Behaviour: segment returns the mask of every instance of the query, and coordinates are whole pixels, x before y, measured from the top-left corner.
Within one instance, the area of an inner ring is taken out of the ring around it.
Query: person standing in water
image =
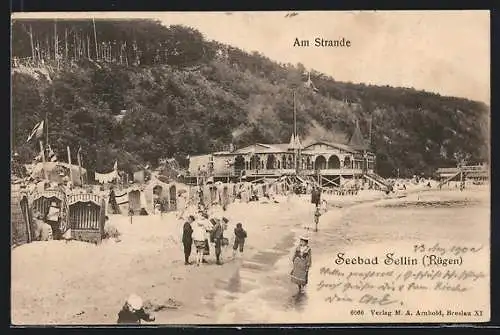
[[[299,245],[295,251],[294,255],[292,259],[293,264],[293,268],[290,274],[292,282],[298,285],[299,293],[301,293],[304,287],[308,282],[308,275],[312,262],[311,249],[308,244],[309,240],[307,236],[301,236],[300,239]]]
[[[319,206],[316,206],[316,209],[314,215],[315,230],[313,231],[317,232],[318,231],[318,227],[319,219],[322,214]]]
[[[241,255],[243,253],[245,240],[247,237],[247,232],[243,229],[242,224],[243,223],[237,223],[236,227],[234,230],[235,238],[233,248],[233,257],[237,256],[236,255],[238,248]]]

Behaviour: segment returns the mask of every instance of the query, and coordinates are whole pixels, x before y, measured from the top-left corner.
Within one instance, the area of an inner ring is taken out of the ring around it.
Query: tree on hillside
[[[469,155],[467,162],[487,161],[489,157],[489,107],[482,103],[409,89],[339,82],[311,69],[311,77],[317,93],[303,85],[308,78],[303,65],[279,64],[256,52],[252,53],[214,41],[206,41],[201,33],[189,27],[164,25],[151,20],[96,20],[97,53],[92,20],[57,21],[51,20],[13,20],[12,56],[34,58],[38,63],[42,57],[49,64],[58,55],[59,68],[51,72],[36,68],[15,68],[12,75],[13,144],[24,162],[30,162],[38,149],[33,145],[25,143],[29,130],[48,114],[51,143],[61,158],[65,156],[66,145],[74,151],[82,145],[86,167],[100,172],[109,170],[115,159],[119,160],[120,168],[133,169],[147,161],[156,162],[161,157],[179,157],[221,150],[231,142],[240,147],[256,142],[288,142],[293,129],[293,89],[296,93],[297,127],[301,136],[312,138],[320,136],[331,141],[342,141],[351,135],[357,119],[364,137],[368,139],[371,122],[373,148],[377,153],[377,171],[384,176],[390,176],[398,169],[407,176],[444,166],[455,165],[454,153],[459,152]]]

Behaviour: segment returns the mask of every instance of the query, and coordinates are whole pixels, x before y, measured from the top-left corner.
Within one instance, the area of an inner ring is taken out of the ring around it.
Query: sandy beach
[[[124,216],[110,216],[110,222],[121,232],[120,241],[107,240],[98,246],[80,242],[50,241],[27,244],[12,250],[12,323],[18,325],[51,324],[115,324],[118,312],[129,294],[136,293],[158,306],[154,324],[178,324],[312,322],[340,321],[342,316],[317,314],[319,297],[314,292],[319,267],[340,250],[379,250],[384,247],[402,250],[416,241],[467,241],[484,245],[485,251],[489,253],[489,193],[487,189],[458,192],[451,190],[418,192],[389,198],[381,192],[367,192],[352,196],[331,196],[327,198],[329,211],[321,217],[319,233],[308,231],[306,227],[312,227],[313,209],[309,196],[278,199],[280,203],[232,203],[225,214],[231,221],[226,235],[232,243],[232,231],[237,222],[241,222],[249,234],[243,258],[233,259],[231,247],[223,250],[223,266],[216,266],[213,250],[208,258],[209,263],[199,267],[184,265],[182,247],[180,240],[183,220],[176,219],[175,212],[158,216],[138,216],[131,219]],[[305,232],[310,235],[314,258],[309,284],[304,297],[296,297],[296,287],[289,281],[290,259],[298,235]],[[476,264],[479,268],[489,270],[489,258],[484,258],[483,262]],[[436,206],[433,210],[419,211],[422,206]]]

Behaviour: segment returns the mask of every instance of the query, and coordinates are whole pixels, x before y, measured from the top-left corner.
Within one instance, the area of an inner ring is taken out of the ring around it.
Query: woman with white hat
[[[308,244],[309,238],[306,236],[301,236],[300,239],[299,245],[295,251],[294,255],[292,259],[293,264],[293,268],[290,274],[292,282],[298,285],[299,293],[301,292],[303,288],[308,282],[308,273],[312,263],[311,250]]]
[[[122,324],[140,324],[141,320],[148,321],[153,321],[156,319],[152,313],[146,311],[143,304],[142,298],[135,294],[129,296],[124,305],[118,314],[118,319],[117,323]]]

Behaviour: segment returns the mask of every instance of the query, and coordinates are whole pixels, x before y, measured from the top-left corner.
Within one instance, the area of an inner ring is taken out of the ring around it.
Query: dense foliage
[[[398,168],[401,175],[433,172],[438,166],[456,166],[456,152],[470,154],[469,164],[488,161],[489,107],[482,103],[403,88],[381,87],[339,82],[330,77],[313,71],[310,77],[319,91],[315,92],[302,84],[306,79],[303,65],[279,64],[255,52],[251,54],[213,41],[206,41],[197,30],[180,26],[165,27],[154,21],[95,21],[96,35],[92,21],[23,21],[13,22],[12,55],[20,59],[28,59],[29,65],[14,68],[12,75],[12,132],[14,148],[26,162],[36,155],[37,143],[26,143],[27,136],[36,123],[48,116],[50,145],[62,157],[66,157],[66,146],[70,146],[74,155],[80,145],[83,150],[84,165],[91,170],[101,172],[110,170],[116,158],[121,169],[134,170],[140,164],[156,164],[161,157],[176,157],[181,164],[186,164],[186,156],[223,149],[232,142],[237,147],[256,142],[288,142],[293,128],[293,88],[296,92],[298,130],[303,139],[322,139],[340,142],[346,141],[358,120],[362,133],[368,138],[370,118],[372,122],[372,145],[377,154],[378,172],[384,176],[393,175]]]

